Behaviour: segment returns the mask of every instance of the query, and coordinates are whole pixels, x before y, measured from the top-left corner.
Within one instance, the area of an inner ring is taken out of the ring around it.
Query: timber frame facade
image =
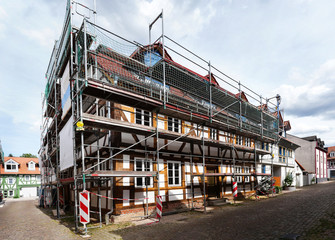
[[[182,206],[192,208],[199,206],[206,207],[206,201],[211,198],[223,198],[232,194],[232,182],[236,181],[241,194],[253,192],[257,182],[257,176],[270,175],[258,173],[255,168],[260,156],[272,153],[262,149],[262,143],[275,143],[279,130],[275,107],[279,108],[279,104],[275,105],[224,74],[208,63],[200,70],[206,74],[198,73],[174,61],[171,54],[177,52],[171,47],[175,42],[164,35],[150,45],[141,45],[127,40],[85,19],[79,29],[72,25],[72,4],[69,0],[67,8],[63,31],[53,50],[47,71],[47,80],[43,106],[43,123],[41,137],[40,159],[42,168],[42,183],[46,195],[56,194],[56,198],[45,198],[46,205],[55,205],[58,210],[63,207],[73,206],[78,225],[78,193],[84,190],[91,192],[90,208],[98,212],[96,217],[101,219],[101,214],[115,215],[138,211],[148,215],[155,205],[156,197],[162,195],[164,210]],[[172,45],[167,45],[168,38]],[[267,109],[261,107],[266,103]]]
[[[4,162],[0,166],[0,190],[3,194],[3,198],[13,198],[30,197],[34,197],[38,196],[41,184],[41,177],[37,158],[8,157],[4,157]]]

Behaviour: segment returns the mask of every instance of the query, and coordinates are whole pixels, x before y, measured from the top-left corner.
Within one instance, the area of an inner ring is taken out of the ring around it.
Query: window
[[[168,185],[171,186],[181,186],[181,167],[180,162],[168,162]]]
[[[263,164],[262,167],[262,173],[266,173],[266,165]]]
[[[26,175],[25,178],[26,181],[29,181],[30,180],[30,176],[28,175]]]
[[[237,135],[236,138],[236,144],[238,145],[242,145],[242,136]]]
[[[335,152],[331,152],[330,155],[330,157],[335,157]]]
[[[41,176],[39,175],[36,176],[37,181],[40,181],[41,180]]]
[[[13,190],[10,190],[9,193],[9,197],[13,197],[14,193]]]
[[[11,160],[10,160],[6,162],[5,165],[5,171],[12,172],[17,172],[18,170],[18,165],[15,161]]]
[[[35,170],[35,163],[31,161],[32,162],[29,162],[28,166],[28,170]]]
[[[180,129],[181,123],[180,125],[180,120],[175,118],[168,117],[168,130],[171,131],[177,132],[181,132]]]
[[[242,181],[242,176],[235,176],[235,181],[239,183],[243,182]],[[235,167],[235,174],[237,174],[241,173],[241,167],[239,166],[237,167]]]
[[[214,140],[217,140],[217,130],[215,129],[210,129],[210,138]]]
[[[14,179],[12,178],[8,178],[7,181],[9,185],[15,184],[14,183]]]
[[[244,170],[245,173],[250,173],[250,168],[249,167],[245,167]],[[245,176],[245,182],[250,182],[250,177],[249,176]]]
[[[148,111],[143,110],[139,109],[136,109],[135,111],[135,115],[136,121],[135,119],[136,124],[142,124],[140,125],[150,126],[151,124],[151,113]]]
[[[7,195],[8,193],[6,189],[4,192],[4,198],[7,198]]]
[[[282,147],[279,147],[279,155],[282,155]]]
[[[147,159],[137,159],[139,158],[135,159],[135,171],[152,171],[152,165],[151,160]],[[135,180],[135,186],[138,187],[146,187],[145,177],[136,177]],[[153,179],[150,177],[148,182],[147,183],[148,187],[152,187],[153,185]]]
[[[245,140],[245,146],[246,146],[250,147],[251,145],[250,138],[246,137]]]

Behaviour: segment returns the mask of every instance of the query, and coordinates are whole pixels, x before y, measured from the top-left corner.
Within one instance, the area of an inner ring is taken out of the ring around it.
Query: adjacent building
[[[335,146],[332,146],[327,148],[327,157],[328,173],[328,178],[333,179],[335,179]]]
[[[260,162],[258,168],[263,173],[267,173],[271,174],[273,171],[273,177],[275,181],[275,186],[283,186],[283,182],[287,174],[292,173],[294,177],[296,175],[295,160],[295,150],[301,146],[291,141],[286,138],[286,132],[292,129],[289,121],[284,121],[279,113],[280,119],[280,136],[277,142],[274,144],[263,143],[262,148],[271,152],[271,155],[265,155],[260,157]],[[296,187],[296,177],[295,178],[292,185]]]
[[[302,138],[288,134],[287,133],[287,138],[291,141],[301,146],[296,151],[296,159],[303,167],[306,170],[304,180],[304,185],[308,185],[314,183],[312,182],[318,183],[322,182],[327,181],[328,174],[327,165],[327,151],[322,140],[316,136],[311,136]]]
[[[34,197],[38,196],[39,191],[41,183],[41,177],[39,167],[38,159],[36,158],[9,157],[4,157],[4,161],[0,164],[0,190],[3,194],[3,198],[19,198]]]

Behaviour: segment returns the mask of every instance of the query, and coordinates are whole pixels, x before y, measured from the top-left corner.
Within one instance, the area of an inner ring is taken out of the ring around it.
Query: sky
[[[202,0],[195,1],[189,0],[137,0],[109,1],[96,0],[97,12],[96,23],[113,32],[126,38],[144,44],[148,44],[148,26],[163,9],[164,13],[164,33],[168,36],[208,61],[222,71],[264,97],[269,98],[278,94],[282,96],[281,109],[285,119],[290,121],[292,128],[289,133],[300,137],[316,135],[322,139],[327,146],[335,146],[335,33],[334,29],[335,15],[335,0],[214,0],[210,1]],[[5,155],[19,156],[23,153],[37,154],[40,147],[41,101],[46,82],[45,75],[54,43],[59,38],[63,24],[67,0],[18,0],[14,1],[0,0],[0,138]],[[159,22],[153,28],[153,38],[157,38],[162,30]],[[86,0],[81,2],[93,8],[93,0]],[[77,8],[81,13],[85,13],[84,9]]]

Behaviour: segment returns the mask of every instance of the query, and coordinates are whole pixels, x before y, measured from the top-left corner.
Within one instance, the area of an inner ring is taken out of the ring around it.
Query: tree
[[[14,157],[11,153],[7,156],[10,157]]]
[[[37,158],[37,156],[30,153],[24,153],[19,157],[32,158]]]

